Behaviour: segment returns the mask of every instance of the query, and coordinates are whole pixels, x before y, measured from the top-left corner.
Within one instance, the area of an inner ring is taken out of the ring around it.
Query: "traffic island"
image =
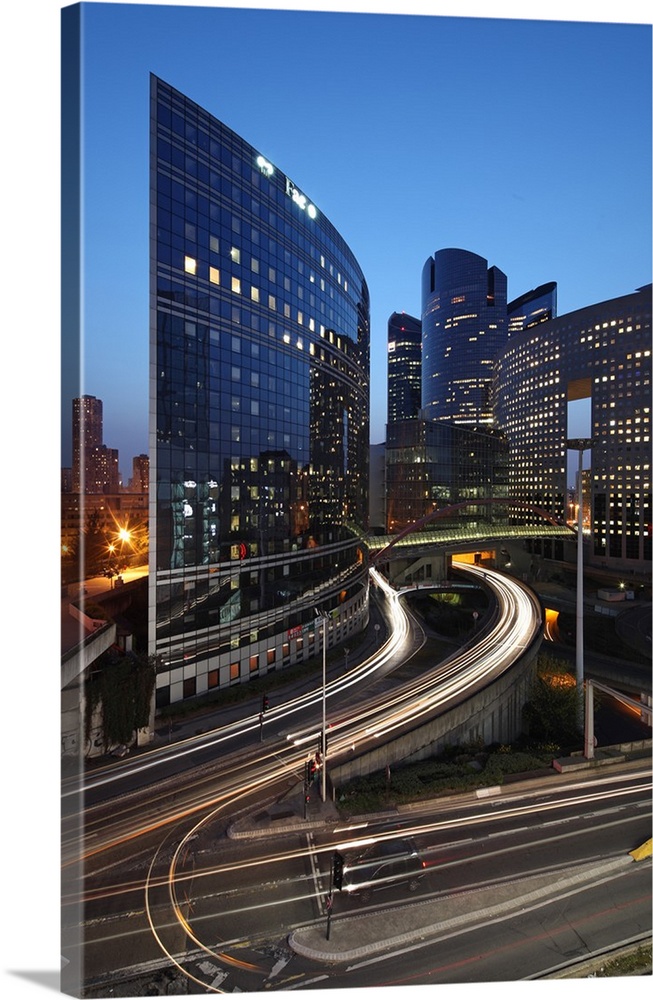
[[[340,964],[420,942],[436,939],[444,933],[541,904],[570,888],[594,884],[596,879],[618,871],[633,863],[633,858],[627,855],[598,864],[590,864],[560,872],[557,878],[550,873],[484,887],[471,892],[433,897],[423,901],[373,912],[366,908],[357,915],[348,915],[338,912],[342,905],[339,894],[335,894],[329,922],[329,938],[326,934],[327,919],[293,931],[288,940],[291,950],[304,957],[329,964]]]
[[[618,750],[610,748],[602,750],[597,749],[593,757],[589,758],[581,754],[573,754],[567,757],[563,757],[557,758],[552,761],[552,765],[555,770],[560,773],[575,771],[612,764],[625,762],[627,758],[626,754]]]

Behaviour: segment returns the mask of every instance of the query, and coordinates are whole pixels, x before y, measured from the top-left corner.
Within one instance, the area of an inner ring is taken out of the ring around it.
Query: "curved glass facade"
[[[492,423],[491,391],[494,358],[505,345],[507,334],[507,276],[496,267],[488,268],[487,260],[474,253],[459,249],[442,249],[427,260],[422,270],[422,417],[435,420],[447,420],[476,425]]]
[[[367,527],[369,428],[369,301],[366,283],[357,261],[337,231],[294,182],[242,138],[176,90],[153,76],[151,82],[151,198],[150,651],[161,658],[156,691],[159,706],[247,679],[308,657],[316,651],[315,608],[331,612],[330,644],[365,625],[367,617],[367,554],[360,538]]]

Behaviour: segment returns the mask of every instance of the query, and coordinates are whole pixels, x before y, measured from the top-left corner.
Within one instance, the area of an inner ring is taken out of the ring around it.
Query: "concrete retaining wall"
[[[522,710],[531,695],[532,684],[536,674],[537,655],[542,641],[541,636],[511,668],[486,687],[463,702],[421,724],[409,732],[401,734],[354,757],[333,759],[329,766],[329,777],[335,788],[354,778],[374,773],[398,762],[407,763],[435,756],[447,746],[479,741],[486,745],[493,743],[510,743],[522,733]]]

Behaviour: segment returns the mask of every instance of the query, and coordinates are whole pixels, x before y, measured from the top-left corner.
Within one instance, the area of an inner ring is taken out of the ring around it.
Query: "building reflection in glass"
[[[308,657],[315,651],[314,608],[332,612],[331,645],[365,625],[368,605],[367,556],[361,538],[367,527],[369,422],[369,298],[361,268],[340,235],[293,181],[244,140],[176,90],[152,76],[151,101],[151,311],[152,315],[151,390],[151,598],[150,651],[161,657],[156,697],[159,706],[250,678]]]

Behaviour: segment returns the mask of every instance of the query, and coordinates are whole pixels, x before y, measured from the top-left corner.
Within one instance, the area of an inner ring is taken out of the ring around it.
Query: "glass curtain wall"
[[[151,500],[150,651],[159,657],[157,699],[159,706],[250,678],[305,658],[315,650],[315,608],[332,613],[329,643],[364,625],[367,614],[367,553],[361,539],[367,527],[369,428],[369,297],[364,275],[345,241],[301,189],[258,150],[182,94],[154,76],[151,80],[151,341],[150,494]]]

